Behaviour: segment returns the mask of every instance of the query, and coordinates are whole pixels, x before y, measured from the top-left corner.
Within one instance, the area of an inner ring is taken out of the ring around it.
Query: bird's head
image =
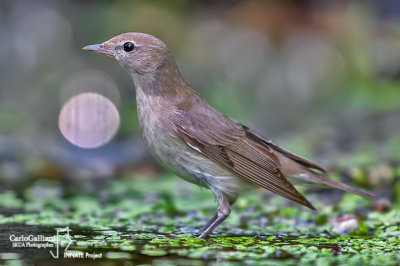
[[[116,60],[131,74],[144,74],[156,71],[166,60],[172,58],[166,45],[162,41],[151,35],[142,33],[125,33],[114,37],[100,44],[89,45],[82,48],[82,49],[99,53],[102,53],[112,57]]]

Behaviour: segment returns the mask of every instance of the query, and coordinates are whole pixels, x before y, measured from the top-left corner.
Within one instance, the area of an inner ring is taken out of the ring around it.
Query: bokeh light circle
[[[83,148],[97,148],[109,142],[115,135],[118,129],[120,121],[119,114],[114,104],[102,94],[92,93],[82,93],[75,96],[68,100],[62,107],[59,117],[59,128],[62,134],[68,141],[77,146]]]

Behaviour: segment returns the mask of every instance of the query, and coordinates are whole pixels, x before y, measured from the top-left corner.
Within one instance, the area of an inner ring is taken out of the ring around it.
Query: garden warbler
[[[374,196],[349,185],[329,179],[322,167],[279,146],[248,127],[231,119],[217,111],[201,98],[183,78],[173,57],[164,43],[153,36],[142,33],[124,33],[100,44],[86,46],[82,49],[108,55],[116,60],[131,75],[136,90],[137,112],[143,137],[150,151],[160,164],[180,177],[188,181],[211,190],[218,201],[217,213],[203,228],[200,237],[205,239],[230,214],[231,206],[242,192],[261,187],[312,209],[313,205],[293,186],[291,182],[329,186],[370,198]]]

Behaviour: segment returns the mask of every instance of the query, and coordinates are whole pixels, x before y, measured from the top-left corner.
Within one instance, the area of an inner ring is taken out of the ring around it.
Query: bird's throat
[[[159,67],[155,71],[142,74],[134,73],[131,74],[136,89],[140,89],[145,94],[149,96],[154,96],[165,97],[171,99],[178,98],[175,100],[183,100],[191,95],[196,93],[191,87],[184,79],[181,74],[173,58],[171,62],[166,62]]]

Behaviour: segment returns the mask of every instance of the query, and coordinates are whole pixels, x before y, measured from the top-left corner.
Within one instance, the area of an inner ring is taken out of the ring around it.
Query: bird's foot
[[[204,239],[204,240],[209,238],[209,235],[208,234],[204,234],[204,231],[203,233],[196,237],[196,238],[203,239]]]

